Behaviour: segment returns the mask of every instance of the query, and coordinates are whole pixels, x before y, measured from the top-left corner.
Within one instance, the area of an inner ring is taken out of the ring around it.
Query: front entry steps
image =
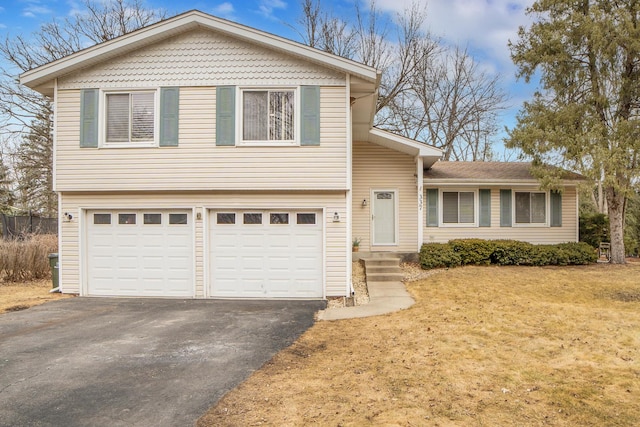
[[[371,282],[402,282],[403,278],[403,274],[400,265],[401,258],[393,254],[379,253],[374,253],[362,259],[364,260],[366,280],[368,284]]]
[[[407,291],[402,281],[403,275],[400,267],[401,255],[385,253],[369,253],[361,255],[357,258],[365,263],[365,274],[370,303],[353,307],[333,308],[324,310],[318,313],[318,320],[335,320],[367,317],[386,314],[409,308],[414,304],[414,300]]]

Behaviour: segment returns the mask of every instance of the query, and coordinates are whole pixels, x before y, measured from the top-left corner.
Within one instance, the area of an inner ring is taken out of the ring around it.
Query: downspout
[[[345,249],[346,253],[345,259],[347,260],[346,272],[347,276],[346,281],[347,285],[346,289],[347,297],[352,297],[355,293],[352,281],[352,204],[352,184],[352,175],[353,157],[352,150],[352,113],[350,85],[350,75],[347,73],[345,77],[346,81],[345,99],[346,115],[346,155],[347,185],[346,204],[347,228]]]

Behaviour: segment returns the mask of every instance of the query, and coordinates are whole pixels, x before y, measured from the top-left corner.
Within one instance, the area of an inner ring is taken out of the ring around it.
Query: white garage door
[[[88,211],[87,216],[87,268],[88,294],[98,296],[145,296],[168,297],[190,297],[194,295],[193,276],[193,259],[192,216],[190,211],[116,210],[118,211]]]
[[[210,295],[214,297],[253,298],[319,298],[323,296],[322,213],[317,211],[272,210],[268,211],[244,210],[227,210],[223,211],[211,211],[209,217],[210,231],[209,235],[210,249]]]

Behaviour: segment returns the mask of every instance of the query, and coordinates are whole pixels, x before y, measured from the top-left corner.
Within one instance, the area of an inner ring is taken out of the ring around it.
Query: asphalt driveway
[[[290,344],[312,325],[314,313],[325,306],[322,301],[247,301],[74,298],[52,302],[23,311],[0,315],[0,426],[189,426],[228,391],[236,386],[283,348]]]

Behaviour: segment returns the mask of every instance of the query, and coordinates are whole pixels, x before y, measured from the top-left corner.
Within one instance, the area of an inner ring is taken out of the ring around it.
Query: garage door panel
[[[295,223],[297,211],[278,210],[262,212],[263,224],[243,224],[244,213],[256,213],[256,211],[235,210],[236,224],[217,224],[217,211],[211,211],[209,236],[210,295],[216,297],[261,298],[288,298],[292,297],[315,298],[323,296],[322,269],[322,227],[321,223],[299,225]],[[270,213],[288,213],[289,224],[270,224]],[[315,212],[317,222],[322,217],[320,212]]]
[[[120,296],[193,296],[193,244],[192,227],[169,225],[169,213],[187,214],[187,223],[191,225],[191,214],[187,211],[164,211],[128,210],[126,211],[90,211],[87,215],[87,275],[89,295]],[[94,224],[94,213],[111,214],[111,224]],[[119,224],[120,213],[126,213],[126,219],[136,224]]]

